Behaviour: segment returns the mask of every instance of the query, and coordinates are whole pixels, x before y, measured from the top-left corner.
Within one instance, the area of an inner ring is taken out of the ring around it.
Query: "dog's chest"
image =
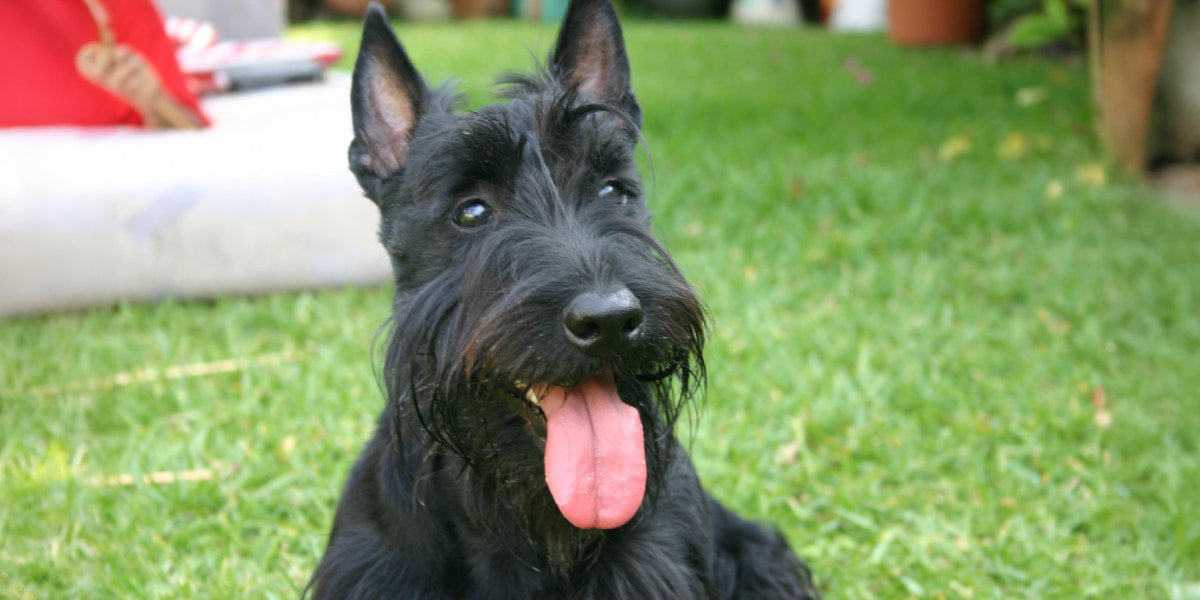
[[[696,534],[682,530],[668,532],[659,527],[654,530],[626,531],[606,541],[598,551],[583,555],[562,574],[547,566],[534,567],[533,560],[498,550],[473,565],[472,581],[463,600],[610,600],[616,598],[644,600],[707,600],[710,577],[707,558],[701,550],[700,540],[690,539]]]

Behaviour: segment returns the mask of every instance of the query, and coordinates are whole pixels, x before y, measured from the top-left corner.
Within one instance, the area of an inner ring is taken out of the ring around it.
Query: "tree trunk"
[[[1174,0],[1094,0],[1090,10],[1089,34],[1093,79],[1093,94],[1098,103],[1098,125],[1100,137],[1113,159],[1126,170],[1138,175],[1145,175],[1148,134],[1150,130],[1152,108]]]

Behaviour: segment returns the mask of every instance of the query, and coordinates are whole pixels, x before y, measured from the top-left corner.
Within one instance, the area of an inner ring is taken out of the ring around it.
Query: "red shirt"
[[[81,76],[76,69],[75,56],[83,45],[100,39],[98,26],[82,0],[0,0],[0,126],[75,125],[143,125],[143,118],[130,104]],[[109,22],[117,44],[127,45],[141,53],[157,72],[166,92],[193,111],[208,125],[197,99],[188,89],[175,57],[175,50],[165,33],[162,19],[151,0],[101,0],[109,15]]]

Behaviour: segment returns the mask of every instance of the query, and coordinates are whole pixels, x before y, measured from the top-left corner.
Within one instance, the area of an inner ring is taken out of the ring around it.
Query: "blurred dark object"
[[[828,17],[827,13],[823,9],[821,0],[800,0],[799,4],[802,13],[807,21],[813,23],[824,23]]]
[[[1167,39],[1161,65],[1151,121],[1149,148],[1151,169],[1164,165],[1177,165],[1181,163],[1200,164],[1200,0],[1175,0],[1168,28]]]
[[[898,44],[912,46],[923,46],[974,43],[982,38],[986,21],[985,0],[888,0],[889,33],[892,40]]]
[[[639,13],[654,17],[688,19],[711,18],[721,17],[728,13],[732,0],[629,0],[628,5]]]
[[[1045,0],[990,0],[987,9],[989,19],[994,23],[1009,23],[1016,20],[1025,15],[1040,11]]]
[[[331,18],[361,18],[369,1],[343,0],[287,0],[288,18],[290,23],[298,23],[314,19]],[[391,17],[417,21],[444,20],[453,17],[449,0],[378,0],[386,8]]]
[[[319,0],[288,0],[287,5],[287,18],[289,23],[300,23],[315,18],[320,12],[320,4]]]
[[[321,0],[324,7],[334,14],[339,16],[356,17],[362,17],[372,0]]]
[[[342,57],[341,47],[329,42],[263,39],[246,41],[221,41],[207,46],[183,47],[176,52],[181,68],[188,78],[190,86],[198,93],[212,93],[245,90],[299,82],[321,80],[328,68]]]

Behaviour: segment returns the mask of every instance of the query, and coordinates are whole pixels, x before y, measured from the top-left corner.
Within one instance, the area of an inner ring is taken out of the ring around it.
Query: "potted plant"
[[[360,18],[365,14],[366,10],[370,3],[370,0],[322,0],[322,4],[331,12],[337,15]]]
[[[889,35],[897,44],[922,46],[971,43],[979,41],[984,33],[986,20],[986,0],[888,0]]]

